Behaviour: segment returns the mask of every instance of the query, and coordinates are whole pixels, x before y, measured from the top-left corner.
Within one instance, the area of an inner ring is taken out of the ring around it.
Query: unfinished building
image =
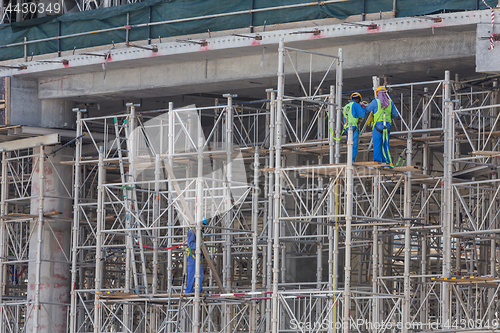
[[[315,2],[283,1],[279,7],[255,3],[216,6],[214,1],[205,2],[205,11],[193,16],[183,2],[148,2],[119,6],[118,2],[79,1],[63,10],[106,8],[28,20],[3,10],[0,46],[1,185],[0,192],[0,333],[15,332],[377,332],[471,332],[500,330],[500,182],[497,176],[500,148],[498,11],[492,1],[384,1],[334,1]],[[342,109],[355,90],[371,101],[378,86],[385,86],[400,115],[393,122],[390,141],[393,166],[373,162],[372,131],[363,119],[360,123],[359,154],[352,163],[352,132],[343,135]],[[191,228],[196,234],[196,265],[194,293],[185,293],[188,259],[186,236]]]

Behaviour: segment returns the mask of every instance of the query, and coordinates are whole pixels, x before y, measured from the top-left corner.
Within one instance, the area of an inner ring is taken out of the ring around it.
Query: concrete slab
[[[289,46],[305,49],[344,45],[350,43],[361,43],[399,38],[399,39],[444,34],[467,31],[475,31],[476,24],[489,22],[491,12],[484,10],[480,11],[464,12],[435,15],[429,17],[409,18],[397,18],[372,21],[379,26],[374,30],[367,27],[368,22],[359,22],[355,25],[351,23],[319,26],[315,28],[321,32],[318,36],[307,32],[312,28],[289,29],[257,33],[263,40],[232,36],[225,36],[206,39],[207,46],[182,42],[171,42],[158,44],[158,52],[134,48],[108,49],[112,57],[106,61],[103,56],[83,55],[84,54],[65,57],[69,64],[31,62],[23,63],[28,67],[24,70],[10,69],[0,69],[0,76],[20,75],[34,77],[82,73],[87,72],[102,71],[102,66],[105,61],[107,69],[130,68],[170,63],[217,59],[243,56],[262,53],[262,48],[276,49],[279,39],[284,37]],[[97,53],[104,55],[107,52],[101,51]],[[433,21],[439,16],[440,22]]]

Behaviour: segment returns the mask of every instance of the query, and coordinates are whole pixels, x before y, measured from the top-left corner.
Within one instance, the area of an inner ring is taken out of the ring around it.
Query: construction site
[[[500,332],[500,95],[500,0],[429,1],[389,0],[268,1],[102,0],[48,1],[0,0],[0,333],[68,333],[329,332],[333,333]],[[367,115],[347,124],[344,107],[356,97],[381,108],[379,91],[383,89],[397,117],[389,120],[390,154],[381,163],[374,152],[376,129]]]

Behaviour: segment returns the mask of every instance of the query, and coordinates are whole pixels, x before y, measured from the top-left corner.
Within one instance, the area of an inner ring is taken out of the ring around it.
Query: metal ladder
[[[133,182],[133,178],[134,172],[132,163],[129,162],[129,168],[128,173],[125,173],[123,154],[124,151],[130,156],[129,127],[125,118],[123,125],[119,125],[116,116],[114,122],[115,131],[117,146],[117,152],[119,160],[119,164],[123,193],[126,209],[126,213],[127,241],[127,251],[130,251],[131,264],[135,289],[135,293],[139,294],[142,288],[146,294],[149,294],[144,249],[141,231],[136,229],[133,234],[132,229],[136,227],[138,223],[134,216],[138,216],[138,205],[136,188],[124,184]],[[121,150],[122,141],[120,135],[120,128],[124,129],[127,150]],[[139,251],[140,261],[136,260],[136,253],[134,250],[134,241],[136,238],[139,246]],[[142,287],[139,282],[139,277],[142,277]],[[140,264],[140,270],[138,270],[137,264]],[[133,224],[130,220],[134,220]]]
[[[177,305],[177,307],[173,306],[172,301],[172,292],[173,288],[170,288],[169,292],[169,296],[167,305],[166,316],[159,329],[158,332],[162,332],[166,333],[170,332],[177,333],[179,330],[180,315],[182,306],[182,294],[179,298]],[[169,331],[168,327],[169,323],[174,325]]]

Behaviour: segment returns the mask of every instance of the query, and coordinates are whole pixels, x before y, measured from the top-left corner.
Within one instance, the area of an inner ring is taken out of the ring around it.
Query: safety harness
[[[188,257],[191,256],[195,259],[196,259],[195,255],[191,250],[189,246],[189,244],[186,249],[187,253],[188,253]],[[189,229],[194,231],[194,229],[192,228]],[[202,235],[202,240],[203,238],[203,233]],[[203,256],[202,257],[203,259]]]
[[[384,148],[385,144],[389,142],[389,131],[387,128],[387,123],[391,124],[391,120],[392,102],[386,108],[382,107],[380,99],[376,99],[378,108],[377,112],[374,115],[373,128],[382,134],[382,138],[383,142],[382,147],[382,153],[386,161],[388,161],[392,166],[392,161],[389,149],[387,152],[387,156]],[[381,121],[383,124],[383,129],[381,130],[376,127],[376,123]]]

